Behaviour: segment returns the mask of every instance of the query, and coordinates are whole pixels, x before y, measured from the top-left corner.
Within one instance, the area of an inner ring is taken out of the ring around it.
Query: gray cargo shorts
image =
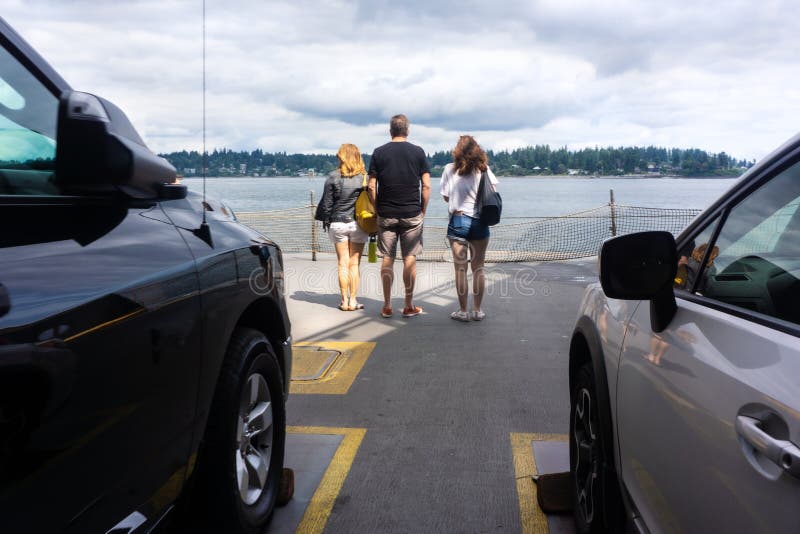
[[[423,249],[423,221],[424,217],[422,213],[414,217],[402,218],[378,217],[378,246],[380,253],[384,256],[395,257],[398,239],[399,238],[402,257],[419,255]]]

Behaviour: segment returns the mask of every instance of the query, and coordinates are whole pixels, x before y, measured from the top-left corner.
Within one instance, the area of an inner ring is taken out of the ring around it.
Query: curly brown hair
[[[478,170],[482,172],[487,170],[488,156],[472,136],[466,135],[462,135],[452,152],[455,169],[458,174],[463,175],[471,174]]]

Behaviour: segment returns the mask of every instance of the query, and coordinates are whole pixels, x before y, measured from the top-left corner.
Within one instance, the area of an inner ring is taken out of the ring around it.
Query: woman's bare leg
[[[478,240],[470,242],[470,246],[472,250],[471,267],[473,278],[473,311],[480,311],[485,288],[484,261],[489,239],[487,238],[482,240]]]
[[[349,279],[350,283],[349,288],[349,307],[354,309],[358,304],[357,299],[357,295],[360,284],[360,263],[364,246],[364,243],[359,243],[349,242]]]
[[[451,240],[451,246],[453,257],[455,272],[455,284],[460,310],[467,313],[468,299],[467,266],[467,259],[468,249],[467,244],[455,240]]]
[[[350,260],[349,251],[349,246],[348,242],[336,242],[334,244],[337,256],[338,266],[338,279],[341,296],[341,302],[340,306],[344,308],[348,307],[349,297],[350,278],[349,265]]]

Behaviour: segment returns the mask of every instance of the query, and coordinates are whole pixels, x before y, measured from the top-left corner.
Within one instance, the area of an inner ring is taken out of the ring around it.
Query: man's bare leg
[[[393,282],[393,272],[394,256],[382,256],[381,275],[385,308],[391,307],[391,290]]]
[[[405,290],[405,298],[404,305],[407,310],[413,307],[413,297],[416,275],[416,256],[407,256],[403,258],[403,279]]]

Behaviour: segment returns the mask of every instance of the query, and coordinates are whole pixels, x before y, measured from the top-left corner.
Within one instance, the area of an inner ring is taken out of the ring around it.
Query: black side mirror
[[[656,332],[662,331],[669,323],[677,310],[673,289],[673,283],[677,270],[677,250],[674,238],[669,232],[654,231],[630,234],[610,239],[603,243],[600,253],[600,280],[604,293],[610,298],[629,300],[651,300],[651,327]]]
[[[7,290],[3,284],[0,284],[0,317],[6,315],[10,310],[11,305],[9,295]]]
[[[55,181],[65,192],[85,194],[106,194],[119,190],[132,197],[143,199],[156,199],[162,194],[163,184],[175,183],[176,171],[171,164],[148,149],[122,110],[107,100],[85,93],[70,91],[61,96],[58,114]],[[176,193],[175,188],[169,188],[170,195],[174,198]],[[186,188],[178,184],[176,188]]]

